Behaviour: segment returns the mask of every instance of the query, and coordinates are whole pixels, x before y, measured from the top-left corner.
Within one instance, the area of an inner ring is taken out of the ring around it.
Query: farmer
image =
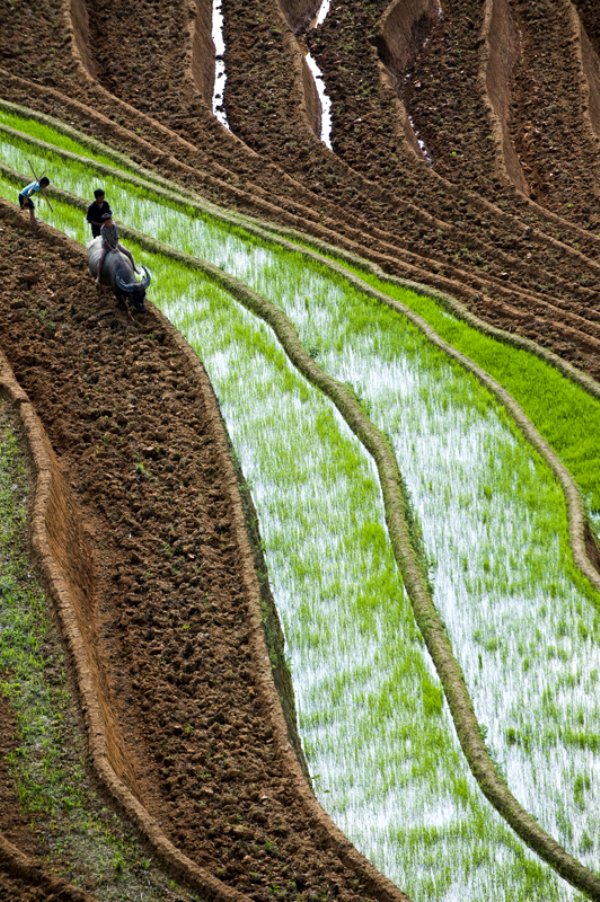
[[[111,252],[118,250],[128,257],[135,272],[137,271],[132,254],[124,246],[120,244],[117,227],[113,221],[111,212],[106,212],[101,215],[101,221],[100,236],[102,239],[102,248],[98,263],[98,269],[96,279],[96,285],[100,284],[100,279],[103,265],[106,255]]]
[[[99,188],[94,191],[95,200],[88,206],[86,217],[87,222],[91,224],[92,236],[95,238],[100,235],[102,223],[102,216],[107,213],[112,214],[110,207],[105,198],[105,193],[103,189]]]
[[[35,206],[32,200],[32,195],[43,191],[50,183],[49,177],[44,176],[37,180],[32,182],[25,186],[18,194],[19,205],[21,210],[28,209],[31,223],[36,221],[35,212]]]

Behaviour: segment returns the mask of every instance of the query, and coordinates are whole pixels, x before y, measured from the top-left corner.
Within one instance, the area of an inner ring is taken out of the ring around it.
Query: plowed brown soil
[[[0,55],[11,67],[0,73],[2,94],[49,111],[105,139],[112,138],[139,158],[214,199],[305,229],[362,252],[391,270],[454,292],[488,321],[532,337],[597,376],[598,372],[598,293],[600,242],[595,235],[544,211],[495,179],[484,196],[447,180],[417,157],[398,129],[397,98],[383,80],[377,52],[379,17],[387,4],[350,3],[334,6],[326,56],[321,61],[334,99],[334,155],[328,153],[315,136],[305,109],[301,46],[289,29],[276,0],[247,3],[225,0],[228,75],[227,108],[232,127],[259,156],[222,129],[211,114],[198,87],[205,82],[206,56],[198,52],[197,30],[203,28],[203,18],[194,19],[185,3],[150,7],[141,0],[113,7],[113,16],[92,2],[68,4],[47,3],[48,31],[39,37],[21,10],[6,12],[7,25],[0,36]],[[127,45],[129,51],[119,59],[119,87],[106,49]],[[76,23],[78,66],[72,58],[67,24]],[[45,54],[34,53],[33,44],[43,40]],[[123,127],[111,126],[98,115],[99,111]],[[589,206],[590,224],[595,222],[596,210]],[[127,105],[118,102],[108,90],[116,92]],[[88,17],[89,29],[79,27]]]
[[[0,872],[0,902],[14,902],[19,899],[23,902],[68,902],[86,902],[89,897],[55,881],[46,880],[41,871],[36,885],[34,875],[18,877],[6,875]]]
[[[29,5],[0,0],[0,95],[68,121],[212,200],[300,229],[364,254],[394,272],[453,292],[488,322],[533,338],[596,377],[600,374],[600,259],[597,148],[588,124],[578,68],[578,37],[567,38],[566,4],[506,2],[517,32],[537,16],[550,15],[553,28],[539,45],[523,38],[504,86],[513,111],[509,133],[537,203],[519,193],[501,166],[481,70],[485,4],[477,0],[444,0],[441,17],[415,23],[404,36],[411,52],[393,65],[380,25],[388,0],[335,2],[320,32],[305,31],[318,2],[224,0],[227,76],[226,107],[233,134],[222,129],[210,112],[212,61],[209,0],[157,4],[144,0],[47,0],[42,17]],[[0,212],[0,341],[21,383],[35,404],[83,512],[92,545],[99,649],[117,718],[127,741],[135,790],[175,844],[226,885],[253,898],[385,898],[315,818],[286,771],[273,736],[271,714],[259,689],[249,633],[248,610],[221,463],[210,425],[216,411],[208,408],[168,329],[156,314],[134,322],[88,284],[82,252],[41,226],[36,232],[5,209]],[[314,133],[316,119],[301,60],[307,43],[317,58],[333,101],[335,154],[327,152]],[[432,153],[433,167],[419,156],[406,117],[407,110]],[[536,98],[556,92],[557,111],[534,107],[525,77],[536,80]],[[576,2],[596,53],[593,4]],[[558,140],[565,165],[551,164]],[[11,823],[8,809],[2,809],[0,827]]]
[[[288,898],[324,897],[369,898],[373,893],[362,875],[344,864],[296,792],[275,748],[271,715],[257,689],[239,547],[234,542],[224,474],[210,425],[215,409],[206,409],[196,382],[159,315],[150,313],[142,323],[114,310],[114,298],[97,292],[86,276],[85,253],[40,225],[34,228],[4,207],[0,208],[2,344],[18,380],[36,406],[85,515],[94,562],[94,593],[87,616],[96,623],[99,654],[109,678],[110,700],[126,740],[136,792],[175,844],[195,861],[229,885],[253,898],[267,898],[273,886],[285,887]],[[13,825],[9,807],[0,816]]]

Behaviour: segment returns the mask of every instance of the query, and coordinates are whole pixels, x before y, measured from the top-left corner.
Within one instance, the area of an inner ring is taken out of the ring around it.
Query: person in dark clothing
[[[96,189],[94,193],[95,201],[89,205],[86,216],[87,222],[91,224],[93,238],[99,237],[102,224],[102,217],[107,214],[112,215],[112,212],[108,203],[105,198],[105,192],[101,189]]]

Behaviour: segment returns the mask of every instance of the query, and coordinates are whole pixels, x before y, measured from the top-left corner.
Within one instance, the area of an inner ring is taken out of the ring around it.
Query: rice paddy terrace
[[[49,0],[39,9],[0,0],[0,899],[512,900],[600,899],[600,310],[600,142],[600,31],[594,5],[583,0],[345,0],[226,0],[156,5],[145,0]],[[87,274],[85,211],[98,185],[104,187],[127,246],[152,275],[147,313],[132,316]],[[50,175],[49,205],[36,199],[37,226],[16,208],[16,194],[33,172]]]

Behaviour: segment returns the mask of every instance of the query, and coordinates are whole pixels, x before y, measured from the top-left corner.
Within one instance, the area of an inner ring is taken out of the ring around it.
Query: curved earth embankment
[[[3,347],[19,380],[39,412],[93,539],[95,597],[99,599],[95,645],[110,687],[110,709],[124,736],[132,776],[126,778],[150,817],[179,852],[234,893],[261,894],[273,882],[297,884],[298,892],[334,892],[341,898],[404,898],[358,855],[318,808],[292,751],[274,684],[260,618],[260,595],[239,495],[218,410],[200,364],[159,314],[152,313],[144,325],[113,312],[113,298],[99,296],[86,278],[83,252],[41,225],[32,235],[29,225],[3,205],[1,237],[7,251],[1,300],[4,322]],[[180,875],[194,877],[155,834],[153,842]],[[121,795],[120,801],[144,830],[143,814]],[[32,304],[45,310],[44,325],[27,313]],[[64,548],[72,541],[55,544],[56,559],[68,566]],[[221,897],[210,879],[203,884],[211,899]],[[64,494],[53,498],[64,513]],[[38,265],[31,267],[31,254],[37,250]]]

